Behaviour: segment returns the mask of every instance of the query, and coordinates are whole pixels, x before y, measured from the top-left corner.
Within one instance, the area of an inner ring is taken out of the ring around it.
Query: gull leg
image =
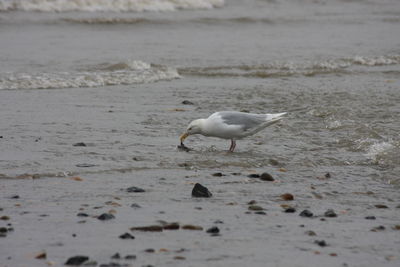
[[[231,140],[231,145],[229,149],[230,152],[233,152],[236,146],[236,141],[232,139]]]

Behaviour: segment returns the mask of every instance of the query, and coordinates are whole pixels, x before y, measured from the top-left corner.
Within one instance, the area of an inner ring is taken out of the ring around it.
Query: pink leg
[[[231,140],[231,145],[229,149],[230,152],[233,152],[236,146],[236,141],[232,139]]]

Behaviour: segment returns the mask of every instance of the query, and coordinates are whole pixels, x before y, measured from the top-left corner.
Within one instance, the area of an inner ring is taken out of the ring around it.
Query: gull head
[[[197,134],[201,134],[202,132],[202,127],[204,119],[198,119],[193,121],[188,125],[188,126],[184,134],[183,133],[180,137],[181,144],[189,135]]]

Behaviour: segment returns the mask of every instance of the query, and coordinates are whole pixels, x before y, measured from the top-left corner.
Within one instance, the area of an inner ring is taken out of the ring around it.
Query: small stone
[[[175,256],[174,259],[177,260],[185,260],[186,258],[182,256]]]
[[[377,218],[374,216],[366,216],[365,219],[370,220],[374,220]]]
[[[89,215],[85,213],[78,213],[77,216],[80,217],[88,217]]]
[[[260,178],[260,175],[258,174],[250,174],[246,177],[253,178]]]
[[[163,227],[159,225],[152,225],[148,226],[134,227],[130,228],[131,231],[136,231],[153,232],[159,232],[163,231]]]
[[[292,213],[296,212],[296,209],[292,207],[288,207],[290,208],[287,208],[283,211],[286,213]]]
[[[149,248],[145,250],[145,252],[150,253],[155,253],[155,249],[151,248]]]
[[[7,233],[8,231],[9,230],[5,227],[0,227],[0,233]]]
[[[396,230],[400,230],[400,224],[396,224],[398,225],[393,226],[393,229]]]
[[[381,225],[376,227],[375,227],[370,230],[374,232],[382,231],[386,229],[385,226]]]
[[[255,212],[254,213],[254,214],[261,215],[266,215],[266,212],[262,211],[257,211]]]
[[[325,217],[337,217],[337,215],[333,209],[328,209],[324,214]]]
[[[252,200],[247,203],[249,205],[253,205],[257,203],[257,201],[256,200]]]
[[[77,167],[92,167],[97,166],[95,164],[83,163],[79,164],[74,165]]]
[[[333,257],[339,256],[336,254],[338,253],[330,253],[329,255]]]
[[[136,255],[135,255],[129,254],[131,255],[127,255],[123,258],[126,260],[135,260],[137,258]]]
[[[119,253],[118,252],[116,253],[112,256],[111,255],[111,259],[120,259],[121,257]]]
[[[75,256],[68,259],[65,263],[65,265],[68,265],[79,266],[86,261],[88,261],[89,257],[85,256],[77,255],[79,256]]]
[[[223,173],[219,172],[215,173],[213,173],[212,176],[219,177],[225,176]]]
[[[220,232],[219,228],[214,226],[215,227],[212,227],[206,230],[208,231],[205,232],[213,234],[218,234]]]
[[[36,255],[35,256],[36,259],[46,259],[47,257],[47,255],[45,251],[43,251],[41,252]]]
[[[286,201],[290,201],[294,200],[294,196],[293,195],[289,193],[284,193],[286,194],[282,194],[280,197],[284,200]]]
[[[135,239],[135,237],[129,233],[125,233],[121,235],[118,237],[121,239]]]
[[[87,145],[83,142],[79,142],[72,145],[75,147],[86,147]]]
[[[218,220],[214,221],[214,224],[221,224],[225,223],[221,220]]]
[[[269,163],[274,166],[278,166],[280,164],[278,160],[273,159],[269,159]]]
[[[255,211],[260,211],[264,210],[261,206],[255,205],[251,205],[247,208],[250,210]]]
[[[103,220],[110,220],[115,218],[115,216],[109,213],[105,213],[101,214],[101,215],[97,217],[97,219],[105,221]]]
[[[313,215],[314,214],[310,211],[306,209],[307,210],[303,210],[299,215],[299,216],[304,217],[312,217]]]
[[[211,192],[205,187],[198,183],[197,182],[192,190],[192,197],[201,197],[208,198],[212,196]]]
[[[133,186],[128,188],[127,187],[126,192],[133,193],[138,193],[145,192],[145,190],[141,188]]]
[[[9,198],[13,199],[18,199],[21,197],[18,195],[14,195]]]
[[[326,178],[331,178],[331,174],[328,172],[324,175],[325,177]]]
[[[203,227],[194,225],[183,225],[181,228],[185,230],[201,230],[199,231],[203,230]]]
[[[308,231],[306,231],[305,234],[311,236],[316,236],[316,233],[314,231],[310,230]]]
[[[389,207],[383,204],[376,204],[375,207],[381,209],[385,209]]]
[[[327,244],[324,240],[316,240],[313,242],[321,247],[323,247],[327,246]]]
[[[178,230],[180,227],[179,223],[170,223],[163,226],[164,231],[165,230]]]
[[[182,104],[187,105],[194,105],[194,103],[188,100],[184,100],[183,99]]]
[[[140,208],[142,207],[138,204],[134,203],[133,204],[132,203],[130,207],[133,208]]]
[[[1,215],[0,220],[6,220],[4,221],[10,220],[10,217],[8,216],[2,216]]]
[[[275,180],[269,173],[265,172],[261,174],[260,179],[260,180],[267,181],[273,181]]]

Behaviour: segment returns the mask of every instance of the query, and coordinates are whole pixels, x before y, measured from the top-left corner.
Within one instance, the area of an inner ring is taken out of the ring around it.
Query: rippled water
[[[394,0],[377,1],[279,1],[85,1],[5,1],[0,1],[1,45],[0,58],[1,148],[0,159],[1,175],[5,177],[49,177],[92,172],[96,173],[121,172],[150,168],[185,168],[194,170],[215,169],[250,170],[267,166],[283,167],[305,177],[320,171],[336,172],[343,176],[377,179],[386,183],[399,184],[400,156],[399,122],[400,102],[400,37],[399,2]],[[250,138],[238,142],[237,153],[226,154],[228,141],[199,137],[188,138],[188,145],[195,150],[188,153],[177,151],[178,136],[192,119],[207,116],[216,110],[238,110],[254,112],[290,112],[286,120]],[[82,140],[88,147],[78,148],[71,145]],[[192,101],[194,105],[180,104],[185,99]],[[95,166],[83,168],[76,166],[83,163]]]

